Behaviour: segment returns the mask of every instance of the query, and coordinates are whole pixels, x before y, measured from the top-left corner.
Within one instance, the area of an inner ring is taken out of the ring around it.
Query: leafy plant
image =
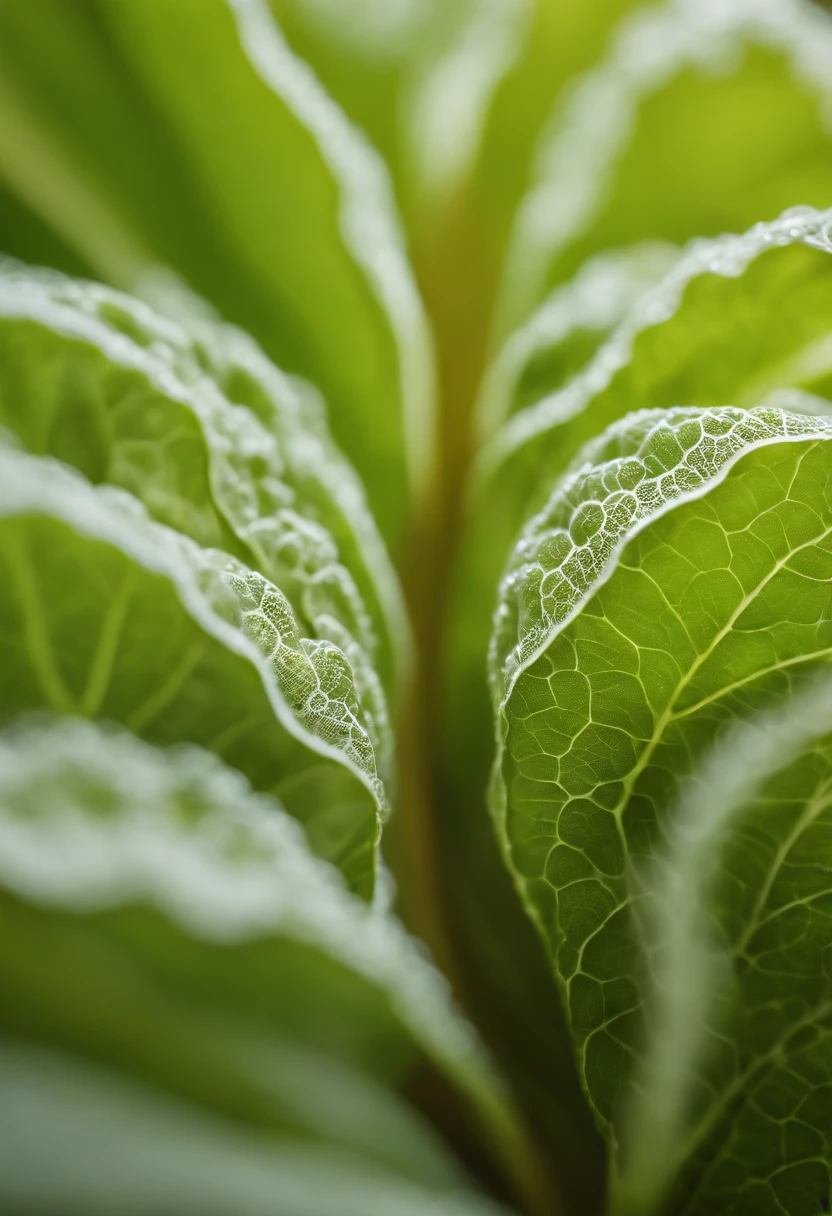
[[[0,0],[0,1172],[0,1206],[11,1213],[272,1213],[276,1216],[593,1216],[817,1216],[832,1203],[832,275],[832,16],[807,0],[592,0]]]

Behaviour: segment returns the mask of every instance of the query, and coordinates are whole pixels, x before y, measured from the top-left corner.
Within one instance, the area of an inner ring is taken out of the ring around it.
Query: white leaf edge
[[[343,766],[369,791],[376,809],[376,841],[388,810],[386,791],[373,766],[370,771],[359,766],[349,754],[306,729],[287,704],[266,656],[246,634],[219,615],[198,580],[207,570],[224,568],[223,556],[202,549],[183,535],[150,520],[140,502],[120,489],[90,486],[75,470],[48,458],[36,457],[0,445],[0,518],[45,514],[71,527],[77,534],[109,544],[148,571],[159,575],[170,581],[184,609],[207,634],[249,662],[259,673],[263,688],[280,726],[304,747]],[[285,604],[286,617],[292,618],[291,608],[278,589],[260,576],[256,576],[263,588]],[[235,563],[234,574],[246,569]],[[297,660],[310,660],[300,651]]]
[[[338,870],[310,853],[302,828],[271,796],[254,792],[245,777],[202,749],[186,744],[161,751],[118,726],[61,716],[47,725],[37,719],[19,721],[0,734],[0,875],[5,886],[31,902],[62,909],[93,911],[149,900],[197,939],[228,944],[280,935],[319,950],[388,993],[394,1012],[416,1042],[480,1104],[497,1106],[503,1101],[500,1086],[471,1026],[455,1011],[447,984],[422,947],[389,914],[349,892]],[[49,803],[41,816],[15,816],[7,812],[15,789],[69,770],[108,781],[130,810],[95,819],[67,799]],[[198,784],[213,813],[196,827],[174,820],[164,805],[177,780]]]
[[[587,446],[572,472],[557,485],[545,507],[528,521],[515,547],[501,583],[489,658],[492,693],[499,722],[519,678],[542,654],[612,576],[627,543],[665,514],[710,493],[745,455],[776,444],[818,441],[832,442],[832,416],[802,416],[786,410],[761,406],[748,410],[728,406],[703,409],[692,407],[638,411],[618,421]],[[676,442],[683,429],[698,430],[697,441],[688,445],[679,464],[648,476],[642,456],[664,432]],[[539,607],[532,616],[526,605],[522,634],[506,651],[500,631],[512,618],[508,601],[515,602],[532,582],[540,582]],[[601,507],[606,522],[580,544],[571,536],[571,526],[587,505]],[[546,570],[547,552],[555,539],[563,542],[563,553],[556,566]],[[620,441],[628,453],[596,464],[599,454]],[[614,513],[612,520],[605,512],[610,506]],[[634,485],[634,473],[642,473]]]
[[[534,0],[471,0],[470,11],[449,45],[432,61],[409,91],[405,106],[407,144],[418,192],[432,207],[452,194],[470,172],[480,148],[489,106],[497,86],[518,59],[531,24]]]
[[[635,341],[642,332],[670,320],[679,311],[687,287],[700,276],[711,274],[726,278],[739,278],[756,259],[770,250],[801,244],[824,253],[832,253],[832,208],[824,210],[801,206],[789,209],[774,221],[758,223],[743,234],[694,239],[661,282],[638,297],[626,317],[585,368],[566,385],[512,416],[480,452],[474,474],[476,482],[484,483],[517,451],[547,431],[556,428],[590,407],[594,397],[606,389],[619,371],[631,361]]]
[[[513,332],[488,367],[477,405],[477,424],[481,442],[485,441],[508,417],[512,397],[528,364],[538,355],[562,345],[577,330],[610,331],[622,322],[640,295],[665,277],[680,256],[680,249],[666,242],[644,241],[633,246],[602,253],[586,262],[570,282],[556,288],[521,327]]]

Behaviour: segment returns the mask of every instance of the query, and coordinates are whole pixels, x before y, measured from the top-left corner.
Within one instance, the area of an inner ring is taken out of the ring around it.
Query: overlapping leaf
[[[488,500],[500,499],[506,548],[531,510],[538,507],[584,445],[611,423],[638,409],[694,404],[702,407],[729,402],[750,407],[785,385],[824,393],[829,381],[828,331],[832,314],[832,266],[829,236],[830,212],[798,207],[770,223],[760,223],[742,235],[693,242],[660,283],[637,296],[629,313],[579,374],[514,415],[493,437],[481,454],[474,508],[478,528]]]
[[[385,156],[393,170],[406,206],[417,200],[423,207],[437,191],[444,194],[462,185],[476,158],[485,115],[498,81],[517,55],[526,30],[531,6],[526,0],[493,3],[488,0],[453,0],[389,5],[382,0],[325,1],[270,0],[270,5],[292,46],[315,66],[327,88]]]
[[[349,659],[335,644],[302,637],[288,600],[270,581],[224,552],[202,548],[181,534],[151,521],[135,498],[109,487],[94,488],[65,465],[0,448],[0,553],[2,557],[0,697],[4,720],[33,707],[114,719],[156,742],[188,741],[209,747],[247,775],[257,789],[274,791],[305,824],[315,850],[340,865],[356,890],[372,892],[377,844],[387,799],[377,768],[370,727],[358,696]]]
[[[750,406],[765,400],[780,387],[796,387],[826,395],[829,375],[828,333],[832,315],[832,264],[827,233],[830,213],[807,210],[754,228],[742,236],[693,243],[663,281],[639,295],[626,317],[580,372],[550,394],[512,415],[484,448],[468,504],[466,537],[459,568],[449,659],[452,672],[453,718],[462,722],[461,702],[473,707],[465,719],[472,733],[462,754],[481,755],[487,719],[482,657],[487,645],[493,589],[524,519],[541,505],[583,446],[607,426],[635,409],[689,405],[709,406],[731,401]],[[561,299],[582,298],[577,282]]]
[[[532,148],[553,102],[573,75],[587,68],[604,47],[610,31],[633,0],[593,0],[591,4],[568,5],[536,0],[451,0],[393,3],[380,0],[269,0],[293,48],[311,62],[329,90],[385,156],[391,166],[412,239],[412,255],[438,340],[445,416],[438,421],[450,463],[465,459],[463,432],[486,353],[499,274],[512,217],[528,181]]]
[[[526,183],[534,142],[563,86],[602,52],[611,27],[633,5],[632,0],[600,0],[582,7],[553,5],[535,0],[455,0],[389,4],[382,0],[269,0],[270,6],[292,47],[313,65],[327,88],[383,153],[396,178],[412,223],[423,228],[424,212],[435,213],[436,204],[470,191],[489,228],[489,254],[493,259],[501,248],[513,213]]]
[[[217,1152],[212,1172],[225,1203],[233,1178],[264,1209],[265,1181],[285,1178],[269,1209],[309,1211],[340,1171],[368,1194],[388,1177],[391,1203],[411,1185],[439,1192],[460,1186],[462,1177],[425,1128],[380,1083],[418,1048],[487,1109],[502,1101],[475,1040],[449,1004],[444,985],[402,929],[346,891],[335,872],[311,856],[299,829],[273,800],[253,793],[243,778],[196,748],[159,752],[120,730],[64,718],[10,729],[0,739],[0,885],[5,930],[0,954],[4,1092],[17,1097],[4,1111],[3,1202],[21,1202],[20,1211],[52,1201],[57,1190],[73,1212],[83,1202],[137,1205],[137,1210],[193,1201],[201,1183],[188,1172]],[[74,1054],[133,1079],[122,1101],[108,1080],[35,1054],[26,1042]],[[36,1129],[56,1139],[48,1171],[30,1168]],[[108,1110],[105,1138],[137,1188],[135,1195],[118,1168],[99,1170],[102,1123]],[[183,1106],[170,1109],[137,1086],[165,1093]],[[350,1198],[331,1193],[331,1210],[351,1211]],[[71,1091],[78,1105],[70,1111],[64,1099]],[[315,1191],[313,1164],[323,1171]]]
[[[58,0],[35,0],[34,6],[4,5],[0,17],[0,171],[11,187],[100,277],[133,291],[149,265],[161,262],[174,268],[229,319],[244,325],[285,368],[306,374],[324,391],[335,435],[363,476],[388,541],[398,542],[412,496],[419,493],[431,440],[431,358],[422,311],[402,248],[384,168],[318,84],[309,69],[288,50],[263,0],[131,0],[116,5],[87,0],[69,6]]]
[[[522,898],[544,937],[562,989],[585,1088],[602,1126],[610,1127],[640,1039],[639,944],[627,868],[652,857],[680,782],[726,721],[783,696],[808,671],[830,658],[830,580],[832,576],[832,422],[761,408],[749,412],[726,408],[645,412],[613,428],[595,447],[592,460],[567,480],[526,528],[505,579],[491,655],[499,750],[491,792],[498,829]],[[778,1024],[790,1022],[797,1006],[788,1005]]]
[[[203,545],[222,548],[279,585],[308,634],[335,643],[349,656],[373,731],[374,745],[386,764],[390,750],[387,703],[396,697],[397,669],[405,661],[406,643],[398,588],[356,478],[330,442],[319,407],[304,386],[283,376],[244,334],[206,319],[188,318],[193,334],[122,294],[98,285],[11,267],[0,273],[0,422],[36,454],[49,454],[75,465],[90,479],[121,485],[142,500],[153,516]]]
[[[526,518],[541,505],[582,447],[606,426],[636,409],[696,404],[704,407],[733,400],[747,406],[763,401],[781,386],[795,386],[825,395],[828,388],[828,333],[832,315],[832,271],[827,234],[828,213],[808,211],[758,226],[741,236],[694,243],[661,283],[640,295],[623,321],[578,374],[534,404],[514,413],[483,450],[477,478],[469,495],[465,537],[456,582],[451,638],[447,653],[451,672],[449,714],[455,732],[449,741],[454,765],[473,789],[485,783],[485,739],[490,737],[490,714],[483,667],[496,585],[512,544]],[[582,300],[578,282],[558,298]]]
[[[666,277],[680,252],[667,243],[647,242],[620,250],[613,250],[589,260],[571,282],[555,289],[524,325],[512,334],[489,367],[479,402],[478,432],[484,441],[511,417],[562,388],[583,369],[603,343],[627,317],[642,294]]]
[[[541,503],[585,442],[611,422],[635,408],[738,401],[752,406],[780,386],[797,385],[824,394],[828,391],[826,346],[832,300],[832,269],[826,239],[827,214],[807,212],[759,227],[744,236],[694,244],[661,284],[644,292],[613,334],[577,374],[558,386],[559,354],[580,356],[580,343],[570,349],[569,336],[542,370],[544,376],[555,376],[552,394],[513,414],[503,428],[496,430],[481,457],[477,478],[469,493],[463,549],[456,574],[451,631],[445,653],[449,676],[442,739],[442,776],[454,829],[442,828],[458,849],[470,847],[480,815],[493,738],[484,662],[496,584],[514,538],[528,514]],[[552,301],[582,303],[581,278]],[[513,359],[511,343],[492,374],[498,378]],[[527,336],[534,340],[536,320],[513,341],[520,350]],[[496,914],[490,943],[508,922],[507,914]],[[519,950],[515,930],[505,952]],[[471,906],[480,909],[483,901],[470,896]],[[485,873],[485,861],[480,857],[476,873]],[[563,313],[563,327],[569,335],[568,313]],[[472,923],[468,940],[477,937]],[[551,314],[558,321],[557,303]]]
[[[555,282],[561,282],[598,251],[647,239],[663,239],[679,244],[691,238],[744,229],[757,219],[770,219],[795,202],[827,207],[832,189],[830,171],[829,84],[832,55],[832,21],[822,9],[803,0],[736,0],[727,4],[672,0],[666,5],[636,13],[622,25],[608,57],[573,86],[570,96],[556,109],[539,151],[537,179],[518,212],[504,283],[501,320],[504,334],[525,318]]]

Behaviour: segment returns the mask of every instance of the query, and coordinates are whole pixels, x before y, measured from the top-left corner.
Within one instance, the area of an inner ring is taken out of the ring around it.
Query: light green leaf
[[[69,717],[14,725],[0,735],[0,793],[3,830],[0,845],[2,886],[31,907],[112,920],[112,934],[139,949],[129,918],[114,915],[119,908],[153,908],[169,924],[172,939],[184,935],[196,956],[200,942],[229,948],[225,965],[218,957],[214,981],[208,971],[202,981],[213,987],[213,1003],[222,995],[227,1008],[291,1026],[294,1035],[330,1050],[339,1043],[368,1067],[373,1067],[372,1045],[377,1043],[384,1005],[430,1057],[486,1093],[493,1084],[473,1032],[452,1010],[444,981],[396,921],[349,893],[334,870],[310,854],[304,835],[273,799],[252,791],[241,774],[226,768],[216,757],[190,746],[158,751],[115,726]],[[340,1027],[292,1006],[304,992],[321,995],[345,968],[351,975],[341,988],[376,989],[384,998],[373,1017],[356,1018]],[[243,976],[246,943],[271,943],[272,966],[297,969],[261,992],[260,1004],[252,1006]],[[151,935],[145,943],[149,963],[168,968],[168,982],[192,983],[188,967],[171,968]],[[327,957],[333,966],[299,964],[302,952]],[[28,960],[34,981],[44,974]],[[295,942],[296,950],[278,948],[281,941]],[[57,1007],[51,1015],[59,1026],[63,1012]],[[237,984],[224,982],[238,970]]]
[[[610,1129],[639,1037],[638,941],[629,903],[628,866],[651,855],[680,780],[726,722],[788,692],[793,679],[832,657],[830,582],[832,578],[832,421],[759,408],[748,412],[726,407],[642,413],[611,429],[597,444],[589,462],[563,483],[523,533],[503,583],[491,654],[498,748],[491,800],[501,840],[522,898],[543,936],[562,989],[584,1086],[602,1127]]]
[[[660,8],[637,13],[623,23],[607,59],[578,80],[554,114],[539,147],[537,178],[518,212],[506,270],[501,308],[503,334],[522,322],[555,282],[561,282],[598,251],[647,239],[661,239],[680,244],[692,237],[743,230],[758,218],[771,218],[797,202],[827,207],[832,199],[832,134],[829,123],[832,53],[832,17],[806,0],[737,0],[709,5],[699,0],[672,0]]]
[[[303,639],[289,603],[277,587],[233,557],[195,544],[184,536],[149,520],[138,502],[120,490],[92,487],[73,471],[53,461],[0,448],[0,561],[3,570],[0,598],[0,701],[4,719],[34,707],[118,720],[142,736],[159,743],[187,741],[207,746],[246,774],[256,788],[275,792],[305,825],[315,851],[339,864],[356,890],[372,893],[376,850],[387,797],[378,774],[371,732],[357,695],[349,659],[331,642]]]
[[[324,391],[335,436],[362,474],[388,541],[398,542],[410,502],[422,490],[431,444],[432,356],[422,309],[405,257],[384,167],[321,88],[308,68],[288,50],[263,0],[130,0],[119,2],[34,0],[33,5],[5,4],[0,15],[0,176],[89,263],[95,274],[132,291],[152,263],[169,264],[231,320],[243,324],[285,368],[307,375]]]
[[[524,325],[513,333],[488,368],[479,403],[479,432],[484,441],[509,418],[565,385],[587,364],[604,340],[624,321],[641,295],[667,275],[680,253],[675,247],[659,242],[646,242],[624,249],[601,254],[586,263],[571,282],[555,289]]]
[[[459,788],[484,789],[492,729],[484,662],[497,583],[523,522],[543,503],[586,443],[610,424],[641,408],[718,405],[731,401],[750,406],[767,400],[781,386],[810,388],[831,396],[829,331],[832,326],[832,262],[827,232],[831,213],[805,210],[740,235],[693,243],[662,282],[640,294],[628,314],[579,373],[534,404],[513,414],[482,450],[468,495],[463,543],[455,579],[452,624],[446,655],[449,668],[446,753],[459,775]],[[556,298],[573,304],[581,316],[581,277]],[[811,409],[791,395],[798,412],[816,412],[824,407],[814,398]]]
[[[613,1190],[614,1211],[637,1213],[659,1210],[679,1170],[683,1170],[673,1210],[702,1214],[740,1206],[761,1213],[823,1208],[829,1192],[829,1041],[830,985],[824,960],[828,941],[832,687],[828,671],[780,706],[737,725],[722,738],[686,784],[652,866],[636,876],[632,894],[649,968],[645,985],[645,1037],[641,1045],[631,1088],[618,1110],[622,1150]]]
[[[304,387],[281,374],[246,335],[208,320],[191,319],[194,336],[129,297],[102,286],[11,266],[0,270],[0,422],[36,454],[51,454],[76,466],[91,479],[120,485],[140,498],[154,517],[205,546],[220,547],[260,572],[284,592],[308,635],[333,642],[349,657],[384,772],[388,771],[391,747],[387,703],[396,699],[396,668],[406,660],[404,616],[397,584],[355,476],[331,444],[320,409]]]
[[[647,7],[632,0],[598,0],[585,4],[562,4],[541,0],[512,6],[523,12],[515,17],[515,40],[501,72],[496,78],[482,118],[477,162],[474,167],[472,187],[476,202],[475,214],[486,220],[492,257],[502,258],[516,209],[529,185],[529,176],[534,167],[534,150],[554,104],[567,93],[575,76],[585,71],[604,52],[611,31],[629,9]],[[424,157],[430,156],[430,146],[424,145]]]
[[[0,959],[0,1024],[6,1038],[44,1042],[73,1052],[255,1130],[262,1148],[323,1143],[419,1182],[436,1187],[458,1186],[462,1176],[417,1119],[363,1069],[384,1079],[416,1046],[481,1105],[501,1103],[499,1091],[473,1034],[453,1010],[442,980],[400,926],[346,891],[336,872],[311,856],[299,828],[272,799],[253,793],[243,778],[200,749],[155,750],[119,729],[66,718],[13,727],[0,736],[0,866],[4,927]]]
[[[597,0],[585,6],[554,5],[541,0],[282,0],[268,1],[292,48],[312,64],[324,84],[355,123],[366,132],[391,167],[411,224],[425,235],[425,214],[434,218],[450,200],[472,189],[494,239],[491,256],[498,254],[526,180],[534,141],[561,89],[574,74],[588,67],[602,49],[610,29],[633,0]]]
[[[48,227],[43,218],[26,205],[25,201],[7,188],[0,173],[0,252],[14,250],[17,257],[25,261],[47,265],[70,274],[83,275],[89,271],[85,261],[66,245],[52,228]]]
[[[70,1216],[108,1216],[114,1209],[129,1216],[156,1216],[160,1211],[185,1216],[197,1211],[206,1216],[321,1216],[420,1216],[429,1211],[436,1216],[498,1216],[502,1209],[467,1190],[414,1185],[379,1167],[317,1145],[268,1145],[262,1137],[246,1136],[238,1128],[150,1094],[67,1057],[15,1045],[0,1047],[0,1118],[5,1132],[0,1145],[0,1196],[9,1209],[26,1216],[57,1210]]]
[[[627,315],[582,371],[561,387],[513,415],[482,452],[479,466],[480,492],[494,497],[494,480],[499,479],[501,500],[513,530],[538,506],[584,445],[616,420],[637,409],[686,405],[709,406],[732,402],[747,408],[761,402],[780,386],[825,390],[829,384],[832,355],[828,337],[832,314],[831,212],[796,207],[771,223],[760,223],[744,234],[693,242],[660,283],[639,295]]]
[[[417,200],[433,209],[467,188],[469,176],[476,175],[490,109],[501,81],[521,56],[535,9],[535,0],[459,0],[446,8],[456,19],[446,23],[445,36],[424,65],[419,77],[412,85],[407,115],[408,135]]]
[[[483,756],[490,719],[483,662],[494,604],[493,590],[524,521],[542,504],[586,443],[607,426],[641,408],[718,405],[732,401],[747,407],[766,401],[781,387],[810,389],[831,396],[829,331],[832,324],[832,262],[827,231],[831,213],[806,209],[740,235],[693,243],[660,283],[640,294],[623,321],[578,374],[532,405],[513,414],[482,449],[468,497],[464,543],[457,571],[452,629],[447,653],[451,671],[452,718],[469,734],[464,745],[455,736],[449,741],[454,755]],[[559,298],[580,303],[579,280]],[[481,786],[485,780],[482,764],[468,779]],[[815,399],[810,412],[823,408]]]
[[[383,0],[272,0],[270,5],[292,46],[315,66],[327,88],[385,156],[392,168],[406,207],[414,209],[413,221],[417,223],[419,208],[430,207],[463,184],[477,155],[486,113],[496,85],[520,51],[533,5],[527,0],[433,0],[389,4]]]

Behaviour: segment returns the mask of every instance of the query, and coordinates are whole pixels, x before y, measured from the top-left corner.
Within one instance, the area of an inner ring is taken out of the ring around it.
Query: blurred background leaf
[[[422,492],[431,443],[432,413],[431,351],[424,316],[406,261],[384,166],[287,47],[261,0],[161,0],[79,1],[36,0],[33,6],[5,2],[0,9],[0,177],[38,219],[26,220],[18,203],[6,202],[5,250],[35,262],[54,262],[54,239],[42,240],[44,225],[72,252],[56,262],[133,291],[148,268],[160,262],[178,271],[189,285],[253,335],[285,369],[310,376],[326,396],[332,430],[361,473],[386,538],[398,547],[414,496]]]
[[[4,922],[0,1022],[12,1044],[4,1049],[4,1163],[0,1188],[5,1200],[41,1210],[66,1188],[67,1211],[118,1197],[125,1185],[112,1160],[135,1172],[137,1210],[173,1203],[191,1202],[205,1184],[190,1153],[217,1154],[213,1168],[224,1204],[232,1181],[260,1196],[254,1210],[294,1210],[278,1189],[266,1209],[263,1174],[274,1182],[294,1159],[304,1178],[298,1210],[311,1210],[315,1170],[303,1171],[304,1154],[324,1171],[344,1169],[346,1192],[331,1191],[329,1211],[353,1211],[366,1169],[368,1194],[373,1190],[373,1170],[388,1171],[393,1203],[398,1175],[406,1204],[404,1180],[441,1193],[467,1184],[436,1135],[388,1089],[421,1053],[484,1109],[500,1106],[500,1093],[473,1035],[451,1007],[442,981],[401,928],[347,892],[334,871],[312,858],[301,832],[273,800],[253,794],[242,777],[193,747],[160,753],[121,730],[64,717],[16,726],[0,737],[0,877]],[[121,1097],[106,1078],[45,1055],[28,1059],[37,1044],[128,1075],[139,1087],[164,1093],[196,1111],[212,1112],[226,1127],[157,1106],[138,1089]],[[106,1171],[95,1169],[106,1110],[122,1119],[106,1135],[113,1156]],[[32,1169],[41,1124],[56,1153],[48,1169]],[[139,1141],[127,1134],[135,1118]],[[167,1119],[174,1139],[166,1148]]]

